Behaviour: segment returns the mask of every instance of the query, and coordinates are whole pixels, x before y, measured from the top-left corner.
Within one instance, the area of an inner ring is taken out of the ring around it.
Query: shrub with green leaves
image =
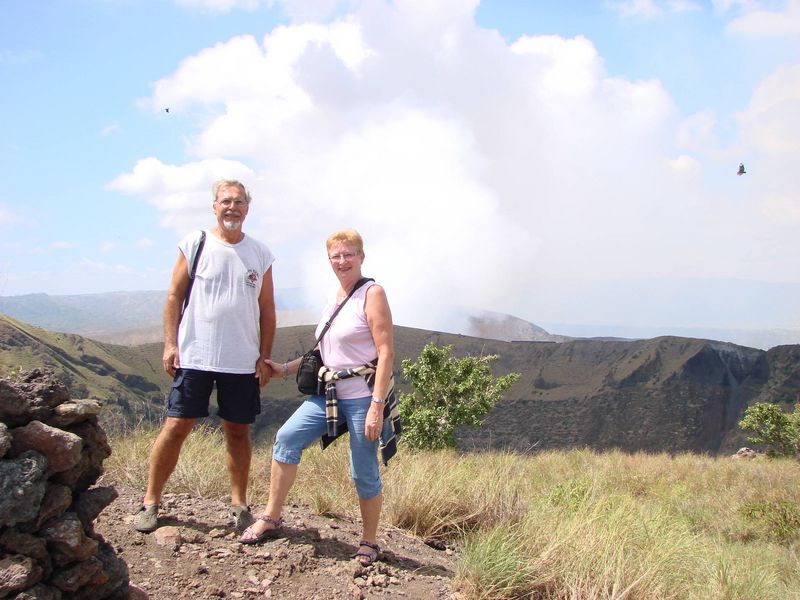
[[[739,423],[740,428],[754,431],[755,435],[747,438],[752,443],[768,446],[767,453],[771,456],[795,456],[800,450],[800,403],[796,404],[793,413],[785,413],[778,405],[769,403],[757,403],[748,407],[745,411],[745,416]]]
[[[762,525],[772,537],[781,542],[787,542],[796,537],[800,531],[800,511],[796,505],[786,500],[779,500],[775,501],[747,502],[740,507],[739,512],[747,521]]]
[[[502,394],[520,377],[517,372],[494,378],[489,364],[497,359],[497,355],[452,357],[453,345],[440,347],[430,342],[423,349],[415,363],[408,358],[402,361],[403,373],[413,387],[413,392],[400,394],[399,409],[403,422],[403,441],[414,449],[440,449],[455,446],[454,432],[459,425],[481,426],[486,415],[496,405]]]

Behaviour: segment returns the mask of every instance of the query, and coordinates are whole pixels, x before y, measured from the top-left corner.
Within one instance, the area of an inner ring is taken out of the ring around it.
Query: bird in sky
[[[166,113],[169,113],[170,111],[169,107],[167,107],[164,109]]]
[[[737,175],[742,176],[740,175],[746,174],[746,171],[743,163],[741,162],[740,162],[737,173]]]

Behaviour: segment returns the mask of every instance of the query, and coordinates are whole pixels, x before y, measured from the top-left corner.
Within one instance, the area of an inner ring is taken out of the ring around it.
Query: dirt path
[[[382,559],[365,570],[349,557],[357,550],[361,524],[345,519],[322,517],[301,506],[289,506],[284,512],[285,536],[257,546],[242,545],[226,516],[227,507],[224,503],[183,494],[164,496],[157,532],[145,535],[132,530],[132,516],[140,502],[141,492],[118,487],[120,497],[105,509],[96,522],[96,530],[112,543],[129,567],[131,582],[145,591],[151,600],[234,598],[238,599],[273,598],[304,600],[400,598],[427,600],[458,600],[459,595],[451,590],[455,554],[449,549],[437,550],[396,529],[380,528],[379,541],[384,551]]]

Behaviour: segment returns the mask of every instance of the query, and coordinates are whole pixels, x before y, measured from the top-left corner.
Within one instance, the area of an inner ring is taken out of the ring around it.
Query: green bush
[[[775,501],[747,502],[740,507],[739,513],[748,521],[765,527],[769,535],[781,542],[785,542],[794,538],[800,530],[800,512],[795,504],[785,500]]]
[[[755,435],[747,439],[752,443],[768,446],[767,453],[771,456],[795,456],[800,450],[800,403],[796,405],[792,413],[784,413],[778,405],[769,403],[756,403],[746,409],[744,418],[739,422],[740,428],[754,431]]]
[[[452,357],[452,345],[441,347],[429,342],[423,349],[416,362],[406,359],[402,361],[403,373],[413,387],[413,392],[400,394],[399,409],[403,422],[403,441],[414,449],[440,449],[455,446],[454,431],[460,425],[481,426],[483,419],[499,400],[501,396],[519,377],[519,373],[511,373],[495,379],[490,368],[490,363],[497,359],[497,355]]]

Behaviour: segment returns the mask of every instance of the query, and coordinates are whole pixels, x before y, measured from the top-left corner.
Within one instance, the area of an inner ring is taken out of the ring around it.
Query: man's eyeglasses
[[[235,200],[231,199],[224,199],[222,200],[217,200],[218,204],[225,208],[229,208],[233,206],[239,209],[243,208],[248,203],[244,200],[238,199]]]
[[[345,252],[347,253],[342,253],[329,256],[329,260],[332,262],[338,262],[343,259],[348,262],[352,260],[356,255],[355,253],[351,252]]]

